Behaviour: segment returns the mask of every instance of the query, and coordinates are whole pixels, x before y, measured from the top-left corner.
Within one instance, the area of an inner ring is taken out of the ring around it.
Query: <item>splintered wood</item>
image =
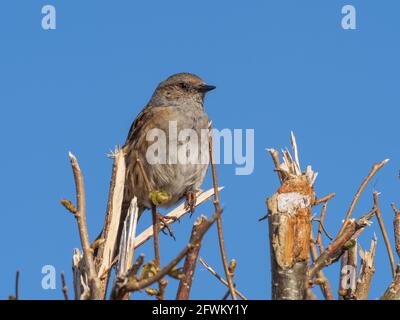
[[[298,150],[295,138],[292,132],[291,139],[293,157],[287,149],[282,151],[282,156],[283,162],[279,162],[279,156],[277,151],[273,149],[267,149],[271,155],[280,179],[281,185],[275,194],[267,199],[269,226],[270,233],[271,255],[273,270],[273,296],[277,299],[301,299],[305,292],[305,288],[307,265],[309,258],[311,230],[311,208],[315,201],[315,195],[313,185],[317,175],[309,165],[306,170],[302,173],[299,161]],[[286,286],[282,286],[282,281],[293,283],[286,292],[279,292],[278,287],[289,288]]]

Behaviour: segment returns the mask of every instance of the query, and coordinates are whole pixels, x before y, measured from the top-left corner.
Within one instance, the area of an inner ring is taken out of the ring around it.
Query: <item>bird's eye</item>
[[[179,83],[179,87],[182,89],[187,90],[189,87],[186,83],[182,82],[183,83]]]

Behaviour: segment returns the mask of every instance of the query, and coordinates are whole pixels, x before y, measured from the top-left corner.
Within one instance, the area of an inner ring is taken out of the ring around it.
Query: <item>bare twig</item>
[[[330,193],[330,194],[321,198],[316,199],[314,205],[318,205],[322,203],[324,204],[327,203],[328,200],[332,199],[335,195],[335,193]]]
[[[221,256],[224,269],[232,299],[237,301],[237,299],[232,279],[232,276],[229,271],[228,266],[225,247],[223,234],[222,219],[221,215],[219,214],[217,221],[217,226],[219,243]],[[216,213],[221,213],[223,210],[220,206],[219,192],[218,183],[217,177],[216,166],[214,159],[213,150],[213,143],[211,131],[211,124],[209,124],[209,128],[210,132],[209,137],[209,149],[210,161],[212,172],[213,183],[214,189],[214,205]]]
[[[323,223],[326,215],[327,205],[327,203],[329,202],[325,201],[322,208],[320,218],[320,224],[319,224],[317,236],[317,240],[316,240],[318,245],[320,254],[324,251],[323,242],[322,244],[322,239]]]
[[[213,275],[222,283],[227,287],[229,288],[229,285],[227,281],[221,276],[209,265],[200,257],[199,260],[202,265]],[[244,300],[248,300],[240,291],[235,288],[236,293],[240,298]],[[228,293],[230,296],[230,291]]]
[[[138,279],[134,274],[130,273],[126,277],[122,277],[117,279],[113,290],[112,299],[121,299],[126,293],[140,290],[149,286],[156,282],[160,281],[163,277],[170,273],[173,268],[184,258],[191,248],[193,248],[200,241],[201,241],[204,235],[220,216],[221,212],[216,212],[208,221],[206,227],[193,238],[193,242],[189,242],[173,260],[160,270],[154,275],[150,277],[143,279]]]
[[[338,233],[339,234],[343,232],[349,220],[350,219],[356,205],[363,191],[369,182],[373,177],[389,160],[390,159],[386,159],[379,163],[380,164],[375,163],[372,167],[371,170],[367,176],[361,184],[354,197],[345,217],[344,222],[341,227],[341,228]]]
[[[201,247],[201,241],[199,241],[188,251],[183,268],[183,277],[180,282],[176,297],[176,300],[188,300],[189,298],[193,278],[194,274],[196,268],[198,255]],[[193,226],[192,235],[190,240],[191,244],[199,232],[202,232],[202,228],[205,228],[207,225],[207,217],[203,216],[199,216],[196,220]]]
[[[325,227],[323,223],[320,218],[314,218],[313,221],[315,221],[319,222],[319,227],[324,233],[329,240],[333,240],[333,238],[329,233],[327,229]]]
[[[268,148],[270,149],[266,149],[270,154],[274,164],[276,170],[278,175],[279,181],[282,183],[284,179],[283,173],[281,172],[280,165],[279,156],[278,151],[272,148]]]
[[[19,295],[20,288],[19,290],[20,284],[20,270],[17,270],[16,272],[15,289],[15,300],[19,300],[20,298],[20,293]]]
[[[77,221],[80,237],[83,253],[84,262],[87,269],[88,280],[91,292],[90,293],[91,299],[101,299],[100,285],[100,281],[97,276],[97,272],[96,270],[92,252],[90,245],[86,222],[86,203],[85,196],[84,183],[83,176],[76,158],[72,153],[69,153],[72,169],[73,171],[76,189],[77,207],[77,212],[75,215]]]
[[[61,276],[62,290],[63,295],[65,300],[69,300],[68,289],[67,285],[66,284],[65,276],[64,272],[61,272]]]
[[[153,231],[153,241],[155,260],[156,264],[156,268],[159,269],[161,264],[160,254],[159,241],[159,227],[160,229],[159,222],[159,218],[156,207],[153,203],[151,209],[152,213]],[[163,283],[162,284],[160,280],[159,282],[159,295],[156,297],[160,299],[158,300],[163,300],[162,289]]]
[[[322,269],[322,268],[331,264],[339,259],[345,251],[350,244],[351,247],[351,241],[354,241],[365,228],[366,226],[370,224],[370,220],[375,213],[375,207],[371,211],[362,217],[356,220],[352,219],[346,225],[342,233],[338,234],[336,238],[318,258],[311,267],[309,271],[309,275],[310,279],[316,276],[317,272]]]
[[[322,270],[320,270],[317,274],[317,278],[319,279],[318,283],[324,296],[326,300],[334,300],[334,299],[330,283],[329,282]],[[310,248],[311,256],[313,261],[316,261],[318,257],[316,246],[314,242],[314,237],[312,232],[311,231],[310,242]]]
[[[378,202],[378,199],[379,193],[375,191],[373,194],[374,201],[374,205],[376,209],[376,214],[375,214],[379,224],[384,240],[385,244],[388,254],[391,267],[392,271],[392,276],[395,277],[396,273],[396,264],[395,262],[393,253],[389,238],[387,233],[381,213]]]

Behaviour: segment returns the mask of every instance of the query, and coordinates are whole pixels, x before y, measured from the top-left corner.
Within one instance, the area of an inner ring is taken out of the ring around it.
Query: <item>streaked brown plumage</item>
[[[203,107],[205,93],[216,87],[207,85],[198,76],[187,73],[181,73],[172,76],[160,83],[146,106],[132,124],[127,139],[123,148],[126,156],[126,162],[127,168],[122,216],[123,220],[133,196],[137,196],[140,213],[146,208],[150,208],[149,193],[144,182],[140,168],[137,164],[137,158],[142,163],[150,184],[151,191],[163,191],[170,194],[170,200],[162,205],[169,208],[189,194],[198,191],[204,179],[208,166],[208,153],[206,162],[195,164],[168,163],[164,164],[149,164],[146,158],[147,149],[155,142],[146,140],[146,136],[149,130],[156,128],[165,132],[167,139],[167,151],[169,147],[169,125],[171,121],[176,121],[178,133],[184,129],[194,129],[201,138],[201,130],[207,130],[209,121]],[[198,143],[198,150],[208,150],[208,140],[203,138],[200,142],[191,141],[187,143]],[[184,144],[178,143],[178,150]]]

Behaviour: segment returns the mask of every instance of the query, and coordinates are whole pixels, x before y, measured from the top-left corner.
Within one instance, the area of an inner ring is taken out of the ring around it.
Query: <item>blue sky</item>
[[[292,129],[297,137],[302,165],[311,164],[319,174],[316,184],[317,195],[322,196],[335,191],[337,196],[330,202],[326,222],[327,230],[335,234],[357,188],[374,163],[386,158],[392,159],[366,189],[355,211],[355,217],[367,212],[372,207],[372,190],[381,191],[381,209],[393,242],[390,203],[399,200],[400,153],[398,145],[400,50],[398,12],[400,8],[398,1],[320,1],[316,0],[242,1],[95,1],[59,0],[38,1],[6,0],[0,4],[0,68],[1,204],[0,240],[2,257],[0,277],[0,299],[13,293],[15,270],[21,269],[21,299],[61,299],[59,272],[65,269],[71,290],[71,252],[79,243],[75,220],[59,204],[60,198],[74,198],[74,187],[67,154],[70,149],[78,158],[85,175],[88,207],[88,221],[91,239],[97,235],[102,225],[112,162],[104,155],[117,144],[123,143],[132,121],[146,103],[157,83],[173,73],[187,71],[195,73],[218,88],[207,97],[206,108],[216,128],[255,129],[255,170],[251,176],[235,176],[235,165],[219,165],[219,183],[227,187],[221,194],[224,211],[224,225],[228,256],[239,261],[235,279],[240,290],[251,299],[270,299],[270,263],[267,224],[256,221],[266,213],[265,198],[276,190],[278,182],[265,147],[283,148],[289,145],[289,134]],[[376,231],[378,238],[377,269],[370,298],[380,297],[390,280],[390,266],[378,226],[376,222],[360,238],[364,248]],[[198,266],[191,298],[220,299],[227,290],[203,268]],[[173,228],[178,238],[176,242],[162,235],[162,262],[172,258],[187,240],[193,220],[187,218]],[[204,240],[201,256],[222,275],[215,227]],[[41,28],[41,7],[50,3],[57,8],[57,30],[45,31]],[[357,8],[357,30],[342,30],[341,25],[341,7],[348,3]],[[49,264],[57,268],[57,290],[43,290],[41,268]],[[333,286],[337,290],[338,268],[334,266],[326,270]],[[174,298],[176,283],[171,279],[167,297]],[[149,260],[153,256],[150,243],[141,249]],[[211,215],[212,206],[204,205],[196,212]],[[139,226],[144,229],[150,222],[148,213]],[[208,176],[203,188],[209,188],[212,182]]]

